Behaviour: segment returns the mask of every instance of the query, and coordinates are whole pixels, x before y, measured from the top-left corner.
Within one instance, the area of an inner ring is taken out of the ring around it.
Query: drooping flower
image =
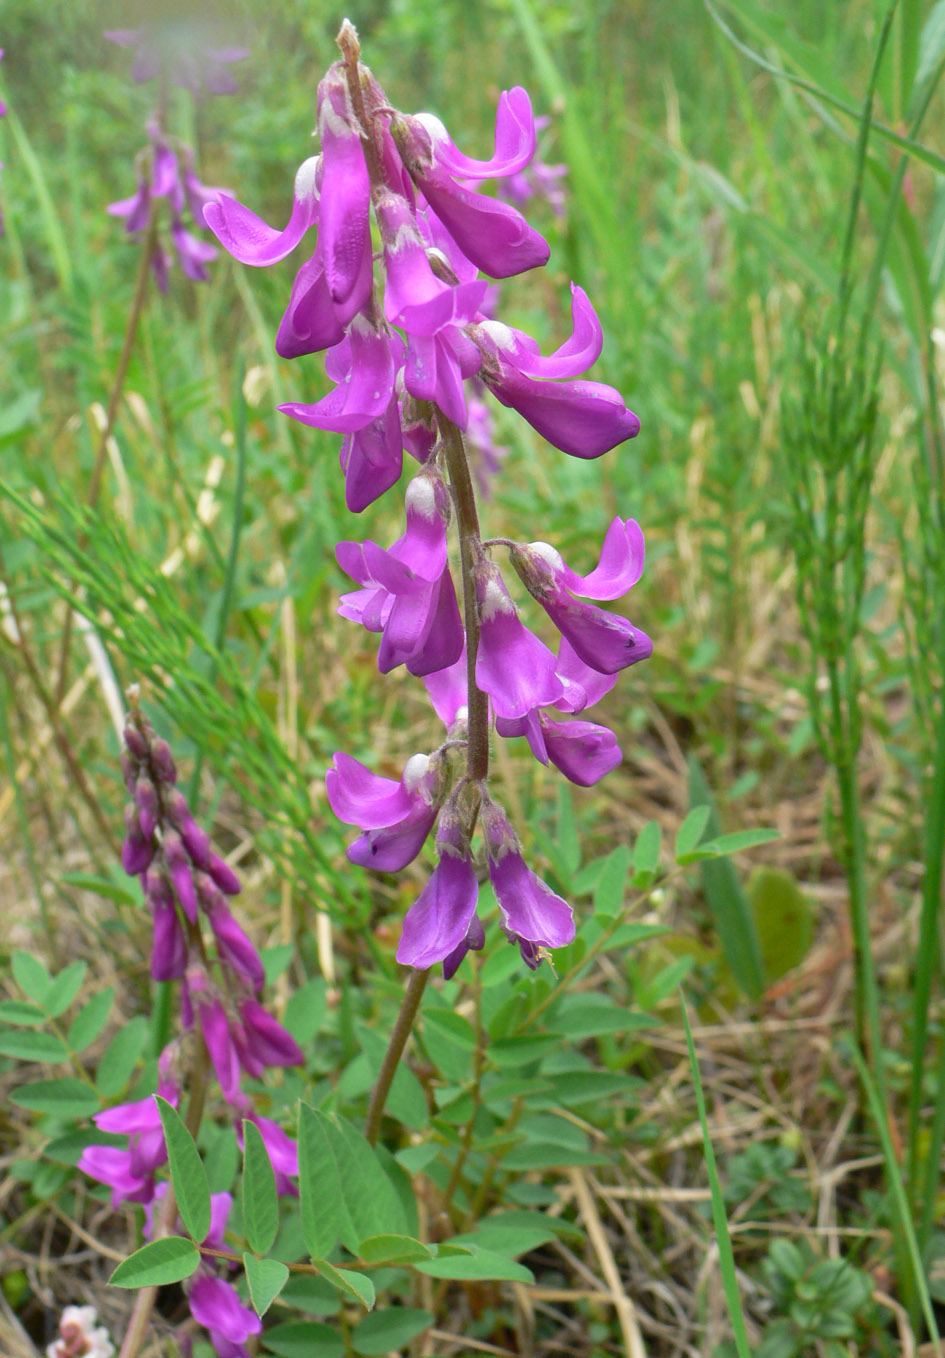
[[[480,626],[480,638],[476,661],[476,684],[489,697],[496,716],[512,719],[522,717],[531,710],[554,703],[563,694],[563,686],[555,671],[555,656],[521,621],[497,567],[485,559],[475,567],[475,584]]]
[[[521,853],[520,845],[504,811],[489,798],[483,802],[481,817],[489,867],[490,878],[502,916],[504,930],[512,941],[519,943],[523,960],[533,969],[540,964],[542,950],[564,946],[573,941],[575,933],[573,916],[570,906],[528,868]]]
[[[418,753],[408,760],[399,783],[373,773],[352,757],[340,752],[333,756],[333,766],[325,777],[326,794],[335,815],[345,823],[361,828],[362,834],[347,850],[348,861],[380,871],[399,871],[416,857],[435,823],[441,794],[441,772],[439,761]]]
[[[149,145],[136,159],[137,190],[131,197],[110,204],[105,211],[125,221],[125,232],[137,236],[146,231],[162,200],[167,202],[170,217],[169,236],[182,271],[194,281],[205,281],[208,277],[206,265],[217,256],[216,248],[199,239],[188,229],[183,214],[188,208],[198,225],[202,225],[202,207],[223,191],[204,186],[195,175],[193,151],[168,137],[155,117],[147,123]],[[151,263],[160,291],[167,291],[169,255],[157,233],[152,231],[150,239]]]
[[[639,418],[625,406],[619,391],[602,383],[584,381],[559,381],[586,371],[601,354],[602,333],[596,314],[583,290],[572,283],[572,313],[574,328],[571,338],[549,357],[542,357],[534,340],[523,333],[494,320],[482,320],[471,331],[483,354],[480,378],[501,403],[518,411],[549,443],[570,455],[586,459],[597,457],[640,432]]]
[[[643,568],[644,552],[643,536],[635,520],[616,518],[608,529],[598,567],[586,576],[579,576],[567,566],[560,554],[550,544],[539,542],[511,546],[510,558],[521,579],[585,664],[605,674],[614,673],[652,654],[652,642],[646,634],[634,628],[628,620],[586,603],[576,596],[612,601],[625,593],[639,580]]]
[[[203,1273],[190,1284],[188,1303],[194,1319],[208,1331],[218,1358],[248,1358],[247,1339],[261,1332],[261,1321],[254,1311],[242,1304],[234,1287],[224,1279]]]
[[[449,666],[458,656],[463,646],[463,630],[446,552],[446,530],[449,513],[449,494],[438,476],[423,471],[409,484],[406,496],[406,532],[386,551],[373,543],[341,542],[335,552],[340,566],[362,587],[359,591],[341,596],[340,614],[365,626],[370,631],[383,633],[377,664],[383,674],[403,663],[409,672],[418,676]]]
[[[447,808],[442,811],[436,841],[438,862],[427,884],[405,917],[397,955],[398,962],[422,970],[453,957],[462,946],[475,946],[474,941],[468,942],[478,896],[478,883],[466,835],[459,817]],[[455,960],[458,967],[461,956]]]
[[[546,264],[551,251],[546,241],[513,206],[479,193],[459,181],[507,176],[523,169],[535,152],[535,129],[528,92],[518,87],[500,95],[496,118],[495,153],[488,161],[477,161],[458,152],[441,121],[431,114],[410,115],[396,114],[389,127],[407,169],[428,204],[468,258],[491,277],[503,278]]]

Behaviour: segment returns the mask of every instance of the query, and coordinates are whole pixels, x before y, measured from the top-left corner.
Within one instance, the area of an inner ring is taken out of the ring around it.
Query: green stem
[[[86,504],[90,509],[95,506],[100,490],[108,443],[113,431],[141,316],[144,308],[157,234],[156,200],[152,199],[144,235],[133,297],[118,362],[109,394],[105,423],[101,433],[86,498]],[[55,694],[57,706],[61,704],[65,691],[69,654],[71,643],[73,609],[67,611],[56,671]],[[79,540],[79,548],[83,552],[88,543],[84,533]]]
[[[234,494],[233,521],[220,604],[214,632],[209,672],[209,682],[214,683],[218,666],[217,656],[223,646],[235,588],[235,581],[241,536],[246,479],[246,404],[242,389],[242,370],[237,378],[237,427],[236,432],[237,474]],[[193,809],[199,792],[199,784],[203,758],[203,748],[198,748],[188,794],[188,799]]]

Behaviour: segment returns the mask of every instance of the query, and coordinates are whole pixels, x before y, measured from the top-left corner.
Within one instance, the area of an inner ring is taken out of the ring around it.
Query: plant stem
[[[371,1096],[366,1122],[365,1135],[370,1145],[375,1146],[378,1139],[385,1103],[399,1063],[411,1031],[430,974],[429,970],[411,969],[404,996],[385,1057]]]
[[[482,544],[474,490],[461,431],[438,410],[437,421],[444,444],[459,528],[467,656],[467,704],[468,708],[467,775],[471,781],[483,780],[488,776],[489,758],[488,698],[477,686],[475,676],[480,631],[473,570],[482,557]]]
[[[132,302],[117,365],[109,394],[104,425],[101,432],[86,498],[87,507],[93,508],[99,496],[108,442],[112,434],[147,293],[157,231],[156,203],[153,198],[149,205],[149,214],[144,234]],[[57,665],[54,689],[56,705],[61,704],[65,689],[72,630],[73,609],[67,612]],[[79,540],[79,548],[84,552],[88,539],[83,533]]]

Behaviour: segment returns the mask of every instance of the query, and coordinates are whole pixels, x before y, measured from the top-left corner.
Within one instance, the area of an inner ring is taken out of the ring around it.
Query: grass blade
[[[733,1329],[735,1346],[739,1358],[752,1358],[738,1288],[731,1240],[728,1230],[723,1196],[707,1122],[705,1102],[689,1020],[685,994],[680,986],[680,1001],[699,1120],[702,1132],[704,1150],[711,1197],[713,1223],[719,1252],[719,1260],[724,1292]]]

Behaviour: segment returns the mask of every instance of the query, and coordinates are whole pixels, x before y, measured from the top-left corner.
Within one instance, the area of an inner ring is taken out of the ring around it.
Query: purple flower
[[[146,835],[141,825],[139,815],[135,805],[130,804],[125,809],[126,834],[121,847],[121,861],[123,869],[129,876],[135,876],[145,871],[152,861],[157,847],[153,837],[153,833]]]
[[[148,1202],[153,1195],[154,1189],[153,1173],[137,1174],[132,1168],[132,1156],[130,1151],[110,1146],[92,1145],[83,1150],[78,1162],[78,1168],[94,1179],[111,1187],[111,1205],[116,1208],[124,1202]]]
[[[118,1105],[93,1116],[96,1125],[101,1131],[126,1134],[130,1137],[127,1150],[109,1146],[85,1147],[78,1166],[91,1177],[112,1187],[112,1205],[117,1206],[123,1201],[146,1202],[154,1195],[154,1171],[166,1162],[167,1156],[160,1116],[154,1096],[149,1096],[143,1099]],[[178,1100],[178,1085],[162,1070],[157,1092],[176,1108]]]
[[[246,934],[230,912],[222,895],[215,891],[211,896],[207,913],[221,959],[231,968],[246,979],[257,994],[263,989],[265,977],[263,965],[258,953]]]
[[[482,807],[481,820],[486,846],[490,878],[503,920],[503,928],[511,940],[519,943],[523,959],[533,969],[541,962],[541,950],[564,946],[573,941],[575,930],[571,908],[528,868],[520,852],[520,845],[504,812],[496,803],[487,798]]]
[[[495,716],[513,719],[523,717],[532,709],[552,704],[562,695],[565,688],[555,672],[555,658],[551,651],[522,624],[497,567],[484,559],[475,569],[475,584],[480,624],[480,638],[476,661],[476,685],[490,697]]]
[[[572,284],[572,313],[574,328],[571,338],[549,357],[543,359],[533,338],[495,321],[485,320],[475,326],[472,332],[484,355],[480,377],[501,403],[517,410],[550,444],[575,457],[595,458],[639,432],[639,418],[626,408],[617,389],[595,382],[549,380],[576,376],[594,363],[602,348],[602,333],[596,314],[583,289]]]
[[[153,936],[151,963],[151,974],[154,980],[179,979],[185,975],[189,954],[189,945],[174,901],[169,882],[160,874],[148,873],[146,879],[146,898],[152,910]]]
[[[483,925],[475,913],[471,920],[465,936],[462,940],[442,961],[443,976],[445,980],[450,980],[459,968],[468,951],[481,951],[485,944],[485,934]]]
[[[383,416],[396,401],[394,390],[395,374],[403,355],[403,342],[361,316],[356,316],[342,340],[331,348],[326,356],[326,373],[337,384],[329,394],[314,404],[288,403],[278,407],[282,412],[309,426],[347,434],[361,429]]]
[[[401,664],[418,676],[446,667],[460,655],[464,634],[446,554],[446,526],[449,509],[449,494],[438,476],[422,472],[408,486],[406,497],[407,524],[405,533],[388,551],[372,543],[341,542],[335,552],[340,565],[363,589],[341,596],[339,611],[341,615],[383,634],[377,664],[383,674]]]
[[[575,598],[576,594],[603,600],[612,600],[627,592],[641,576],[644,557],[643,535],[635,521],[616,518],[608,529],[598,567],[586,576],[579,576],[568,567],[556,549],[544,542],[512,546],[509,557],[522,580],[585,664],[605,674],[614,673],[651,655],[652,643],[649,637],[632,626],[629,621]]]
[[[344,65],[336,62],[318,86],[318,129],[322,144],[323,173],[319,220],[319,244],[329,295],[334,305],[344,305],[355,294],[359,310],[370,297],[370,281],[365,287],[365,276],[370,277],[370,203],[371,187],[358,122],[351,103]]]
[[[251,1336],[261,1332],[261,1319],[250,1309],[242,1304],[233,1286],[223,1279],[205,1274],[197,1277],[190,1287],[189,1306],[194,1319],[209,1331],[211,1340],[219,1358],[249,1358],[244,1342]]]
[[[291,1180],[298,1178],[298,1152],[297,1143],[275,1122],[252,1112],[247,1112],[247,1119],[256,1125],[261,1135],[275,1175],[278,1196],[298,1196],[298,1188]],[[237,1135],[241,1150],[243,1146],[242,1122],[237,1125]]]
[[[425,245],[408,202],[398,195],[386,194],[380,197],[375,206],[383,244],[386,269],[385,314],[389,322],[402,328],[409,337],[404,375],[405,390],[417,399],[434,403],[460,428],[466,428],[467,416],[463,380],[477,372],[483,360],[476,346],[462,330],[476,317],[488,286],[484,279],[450,284],[436,277],[431,267]]]
[[[198,914],[198,905],[191,861],[184,846],[181,836],[172,830],[165,830],[162,846],[164,858],[175,893],[190,923],[196,925]]]
[[[185,997],[196,1012],[204,1042],[224,1098],[232,1103],[238,1095],[240,1078],[240,1057],[225,1009],[218,996],[212,990],[210,981],[202,971],[195,967],[189,971],[184,981]]]
[[[208,276],[206,266],[218,254],[215,248],[200,240],[187,229],[181,215],[187,205],[197,221],[201,223],[203,206],[222,190],[208,188],[201,184],[195,173],[193,152],[181,145],[179,152],[186,168],[182,180],[179,159],[159,123],[152,120],[148,123],[149,149],[137,158],[137,190],[132,197],[109,204],[106,210],[109,214],[124,219],[126,233],[138,234],[147,228],[157,201],[166,198],[171,213],[170,236],[182,271],[194,281],[205,281]],[[160,291],[167,291],[169,256],[163,245],[153,240],[151,263]]]
[[[259,1078],[266,1067],[280,1067],[304,1064],[304,1055],[296,1042],[281,1024],[255,999],[247,999],[239,1006],[240,1022],[232,1024],[232,1035],[243,1067],[252,1078]]]
[[[195,281],[206,281],[209,276],[205,265],[216,258],[218,252],[215,248],[197,238],[185,228],[182,222],[176,221],[171,224],[170,233],[181,268],[185,275]]]
[[[347,857],[354,863],[380,871],[399,871],[417,856],[435,822],[438,810],[440,775],[439,762],[417,753],[406,763],[400,783],[373,773],[358,761],[343,753],[336,753],[325,780],[326,794],[335,815],[344,822],[359,827],[364,833],[348,848]]]
[[[303,162],[296,174],[292,212],[285,229],[277,231],[228,194],[223,193],[204,207],[204,220],[230,254],[242,263],[258,267],[264,267],[280,261],[290,254],[317,218],[319,198],[317,182],[322,158],[317,155]]]
[[[481,179],[512,175],[524,167],[534,154],[535,132],[529,97],[524,89],[518,87],[501,95],[497,110],[494,156],[484,163],[465,156],[456,149],[441,121],[429,113],[414,117],[398,114],[392,120],[390,129],[407,169],[431,208],[469,259],[492,277],[503,278],[546,264],[550,253],[548,244],[514,207],[465,187],[456,180]]]
[[[445,810],[441,817],[436,842],[439,860],[428,883],[405,917],[397,957],[398,962],[422,970],[447,959],[452,959],[469,937],[478,897],[478,881],[471,859],[468,841],[457,816]]]
[[[205,26],[191,23],[185,26],[167,23],[163,26],[156,24],[134,29],[106,30],[103,36],[120,47],[134,48],[135,54],[132,75],[136,83],[143,83],[161,74],[176,85],[189,89],[197,98],[204,91],[215,94],[233,94],[238,87],[225,67],[248,56],[248,49],[237,47],[219,47],[207,45],[209,34]]]
[[[584,721],[562,723],[551,720],[546,713],[533,711],[523,718],[513,720],[496,718],[497,733],[504,737],[525,736],[534,755],[542,764],[553,763],[570,781],[580,786],[592,786],[620,763],[622,755],[613,732],[607,727]]]

